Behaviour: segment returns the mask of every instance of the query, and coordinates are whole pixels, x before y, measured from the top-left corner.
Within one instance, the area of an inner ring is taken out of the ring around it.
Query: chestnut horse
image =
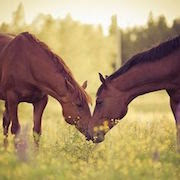
[[[175,118],[177,130],[177,142],[180,147],[180,36],[173,39],[160,44],[160,45],[149,50],[141,53],[134,56],[118,70],[108,77],[105,80],[100,73],[100,79],[102,83],[97,92],[96,104],[92,119],[89,124],[89,134],[92,140],[97,143],[104,140],[104,136],[108,130],[112,128],[117,122],[117,120],[122,118],[126,115],[128,108],[128,104],[135,98],[140,95],[151,92],[159,90],[166,90],[170,98],[170,105]]]
[[[20,126],[17,113],[18,109],[18,104],[22,102],[32,103],[34,108],[34,124],[33,131],[39,135],[41,134],[41,120],[43,112],[48,100],[48,94],[60,102],[63,110],[63,116],[68,124],[75,125],[78,130],[86,136],[88,121],[91,116],[88,104],[90,102],[90,98],[84,90],[87,82],[81,88],[75,80],[71,72],[62,59],[51,51],[44,43],[40,41],[28,32],[25,32],[15,36],[0,34],[0,99],[5,101],[5,111],[3,115],[3,125],[4,135],[7,136],[10,123],[12,123],[11,128],[11,133],[16,134],[20,131]]]

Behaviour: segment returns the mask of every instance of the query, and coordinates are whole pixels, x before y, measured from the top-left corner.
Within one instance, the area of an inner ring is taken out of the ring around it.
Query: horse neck
[[[2,51],[5,47],[6,47],[13,38],[13,37],[7,35],[1,34],[0,35],[0,55]]]
[[[43,92],[44,92],[49,95],[53,97],[59,101],[61,104],[63,101],[63,99],[66,95],[67,91],[64,81],[64,77],[60,74],[54,74],[54,77],[53,75],[49,75],[47,79],[46,78],[46,82],[43,83],[42,88]]]
[[[2,48],[3,49],[13,38],[13,36],[8,35],[4,34],[0,34],[0,52]]]
[[[45,58],[39,58],[38,61],[39,63],[37,64],[32,58],[31,62],[32,62],[31,66],[33,74],[35,77],[36,85],[39,86],[42,91],[58,100],[60,103],[62,102],[62,98],[66,96],[67,92],[67,90],[65,81],[65,77],[67,78],[68,74],[65,74],[64,76],[63,72],[61,72],[50,58],[51,57],[47,57],[43,56]]]
[[[176,63],[173,64],[172,61],[170,63],[170,59],[173,60],[169,57],[166,57],[166,58],[152,62],[136,65],[128,70],[128,71],[121,75],[112,82],[116,88],[120,91],[122,95],[126,97],[126,104],[128,104],[136,97],[143,94],[159,90],[165,89],[169,89],[174,88],[174,83],[173,85],[172,81],[176,72],[175,71],[176,68],[172,66],[176,66]]]

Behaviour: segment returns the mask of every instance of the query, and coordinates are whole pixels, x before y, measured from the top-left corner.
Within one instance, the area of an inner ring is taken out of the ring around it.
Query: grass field
[[[62,179],[71,180],[75,179],[79,180],[83,179],[114,180],[142,180],[154,180],[158,179],[180,180],[180,154],[176,153],[176,138],[175,123],[169,107],[168,98],[162,91],[137,98],[129,107],[128,115],[115,127],[107,134],[104,142],[97,145],[86,141],[84,137],[72,126],[66,124],[61,115],[61,108],[56,100],[50,99],[43,117],[43,124],[41,141],[39,151],[33,146],[32,131],[32,106],[25,104],[20,105],[19,115],[22,128],[23,137],[20,136],[19,141],[18,148],[14,149],[13,137],[9,135],[9,144],[6,149],[3,145],[2,127],[0,127],[0,180],[56,180]]]

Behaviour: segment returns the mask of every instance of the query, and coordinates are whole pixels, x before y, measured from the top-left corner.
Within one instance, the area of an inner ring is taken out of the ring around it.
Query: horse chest
[[[20,102],[26,102],[31,103],[39,101],[44,95],[45,94],[40,91],[36,89],[33,90],[29,90],[17,91],[17,94]]]

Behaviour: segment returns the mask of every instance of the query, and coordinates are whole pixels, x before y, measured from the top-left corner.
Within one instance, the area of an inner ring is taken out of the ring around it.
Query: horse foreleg
[[[173,100],[171,97],[170,102],[171,108],[173,112],[175,119],[176,123],[177,135],[177,149],[179,153],[180,151],[180,101]]]
[[[8,131],[10,123],[10,120],[8,111],[7,102],[5,102],[5,110],[3,114],[3,133],[7,138],[8,134]]]
[[[16,94],[12,91],[8,91],[10,92],[7,92],[7,104],[9,117],[9,121],[13,122],[12,123],[11,129],[11,133],[17,135],[20,130],[20,125],[18,119],[17,113],[18,101]]]
[[[39,142],[40,137],[41,133],[41,121],[43,112],[48,101],[48,98],[46,94],[42,99],[37,102],[33,103],[34,109],[34,121],[33,134],[35,143],[38,144]]]

